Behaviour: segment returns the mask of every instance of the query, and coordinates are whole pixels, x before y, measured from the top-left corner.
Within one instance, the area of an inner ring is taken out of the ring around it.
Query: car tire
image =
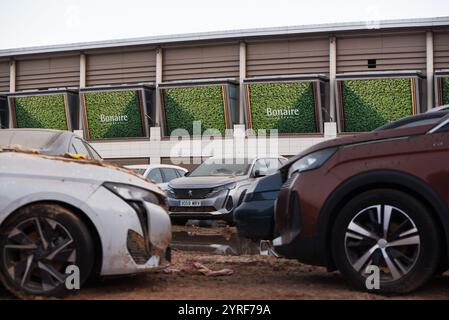
[[[22,298],[27,298],[35,296],[62,296],[73,292],[66,287],[67,276],[74,273],[65,274],[69,265],[76,265],[79,269],[79,284],[82,285],[89,276],[93,268],[94,256],[94,247],[92,238],[86,226],[76,215],[67,209],[57,204],[35,204],[20,209],[6,220],[0,229],[0,279],[6,288],[15,295]]]
[[[423,204],[404,192],[387,189],[378,189],[363,193],[350,200],[340,212],[335,222],[332,233],[332,253],[335,264],[344,277],[360,289],[375,293],[388,294],[392,293],[401,294],[411,292],[424,284],[435,272],[438,266],[440,251],[439,231],[431,214]],[[374,280],[375,270],[365,271],[368,265],[378,266],[379,276],[378,286],[367,283]]]

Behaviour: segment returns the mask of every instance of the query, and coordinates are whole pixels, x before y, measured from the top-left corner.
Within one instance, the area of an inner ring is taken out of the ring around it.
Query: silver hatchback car
[[[184,177],[174,180],[169,183],[166,191],[170,217],[175,224],[185,224],[189,219],[208,220],[223,220],[231,224],[234,222],[233,215],[233,211],[242,202],[248,188],[256,179],[274,173],[280,166],[287,162],[287,158],[279,157],[257,157],[249,159],[237,158],[211,158],[207,160],[193,171]]]

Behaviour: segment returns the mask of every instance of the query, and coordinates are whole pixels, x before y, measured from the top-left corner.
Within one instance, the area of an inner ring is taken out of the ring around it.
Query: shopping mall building
[[[336,136],[368,131],[388,122],[412,114],[424,112],[435,106],[449,103],[449,17],[441,18],[318,25],[202,33],[49,46],[0,51],[0,115],[2,127],[31,127],[75,130],[89,140],[105,158],[125,164],[171,162],[170,157],[197,159],[211,155],[211,148],[184,148],[184,152],[172,152],[180,139],[189,145],[205,146],[210,139],[200,139],[204,132],[215,135],[214,141],[229,141],[239,134],[249,140],[256,134],[263,135],[263,130],[275,129],[279,132],[276,147],[283,156],[291,156],[311,145]],[[252,144],[247,152],[254,154],[261,151]]]

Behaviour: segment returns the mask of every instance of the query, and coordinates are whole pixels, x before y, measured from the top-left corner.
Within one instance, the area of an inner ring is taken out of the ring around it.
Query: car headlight
[[[210,194],[215,194],[225,190],[232,190],[236,188],[237,184],[235,183],[232,183],[217,187],[216,187],[211,190]]]
[[[168,185],[167,186],[165,190],[164,190],[168,196],[173,197],[174,197],[175,194],[173,188]]]
[[[305,156],[301,158],[291,165],[288,172],[289,179],[293,174],[302,172],[316,169],[320,167],[336,152],[337,148],[330,148],[318,151]]]
[[[130,185],[119,183],[106,182],[102,185],[121,198],[126,201],[141,201],[150,202],[157,205],[163,205],[164,201],[162,197],[148,190]]]

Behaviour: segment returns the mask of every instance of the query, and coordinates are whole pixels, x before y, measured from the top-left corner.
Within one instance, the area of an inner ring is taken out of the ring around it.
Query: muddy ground
[[[393,299],[449,299],[449,274],[435,278],[423,288],[413,294],[397,297],[385,297],[356,291],[346,284],[338,272],[327,273],[325,269],[301,264],[295,261],[253,254],[258,251],[257,245],[240,242],[233,229],[225,228],[214,229],[182,228],[176,227],[174,235],[173,265],[167,270],[149,274],[105,279],[89,284],[80,291],[65,299],[176,299],[270,299]],[[193,262],[198,262],[212,270],[231,269],[234,273],[228,276],[216,277],[207,276],[191,266]],[[0,287],[0,298],[12,298],[4,289]]]

